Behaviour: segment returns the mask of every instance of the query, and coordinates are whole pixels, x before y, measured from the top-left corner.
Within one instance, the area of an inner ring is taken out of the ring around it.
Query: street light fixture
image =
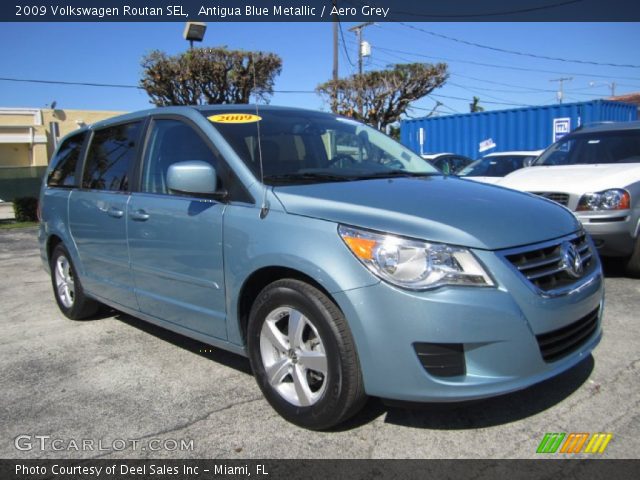
[[[193,41],[201,42],[203,40],[206,30],[206,23],[202,22],[187,22],[184,30],[183,35],[184,39],[190,42],[190,48],[193,48]]]

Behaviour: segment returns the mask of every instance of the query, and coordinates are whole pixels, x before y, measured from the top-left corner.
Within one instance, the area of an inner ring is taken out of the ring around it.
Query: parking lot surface
[[[622,277],[615,265],[607,265],[604,339],[591,357],[559,377],[514,394],[467,404],[391,406],[373,398],[359,415],[335,431],[321,433],[304,430],[283,421],[264,400],[252,376],[247,359],[215,349],[111,310],[89,321],[69,321],[59,312],[51,291],[51,282],[40,263],[35,228],[0,232],[0,299],[3,313],[0,322],[0,458],[482,458],[537,458],[536,449],[546,432],[608,432],[614,435],[602,458],[637,458],[640,447],[640,281]]]

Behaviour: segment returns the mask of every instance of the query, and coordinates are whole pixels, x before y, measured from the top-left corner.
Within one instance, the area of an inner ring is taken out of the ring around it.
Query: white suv
[[[626,257],[627,273],[640,277],[640,122],[631,122],[602,124],[577,130],[548,147],[530,168],[521,169],[506,176],[499,185],[536,194],[565,206],[573,212],[592,236],[601,256]]]

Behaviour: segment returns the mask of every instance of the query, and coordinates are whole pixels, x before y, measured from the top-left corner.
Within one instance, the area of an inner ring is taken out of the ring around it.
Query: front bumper
[[[586,230],[592,237],[601,256],[628,256],[632,254],[635,244],[638,228],[638,218],[633,215],[633,211],[628,210],[621,212],[577,212],[576,216]]]
[[[498,395],[522,389],[563,372],[588,357],[601,338],[601,322],[604,294],[600,263],[597,264],[597,280],[566,296],[547,298],[535,293],[527,281],[502,258],[493,252],[475,251],[477,255],[487,267],[498,284],[498,288],[448,287],[426,292],[409,292],[382,283],[333,295],[350,323],[357,346],[367,394],[385,398],[410,401],[441,402],[470,400]],[[596,329],[571,352],[553,361],[544,361],[536,336],[561,329],[594,312],[598,312]],[[415,345],[422,342],[440,344],[463,344],[465,368],[464,374],[446,377],[430,374],[416,355]]]

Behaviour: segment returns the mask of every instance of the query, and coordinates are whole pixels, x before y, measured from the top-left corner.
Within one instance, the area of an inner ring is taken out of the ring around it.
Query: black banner
[[[0,479],[5,480],[32,480],[55,479],[81,480],[96,479],[112,480],[119,479],[157,479],[204,480],[216,478],[229,478],[250,477],[268,480],[281,480],[370,479],[384,480],[388,479],[417,480],[431,479],[480,480],[486,479],[535,480],[548,478],[585,480],[596,479],[608,480],[613,479],[620,480],[635,479],[640,468],[640,460],[544,460],[539,460],[213,460],[42,460],[0,460]]]
[[[415,0],[99,0],[17,0],[13,2],[2,2],[0,6],[0,21],[9,22],[179,22],[190,21],[219,22],[329,22],[337,19],[348,22],[439,21],[527,21],[538,22],[561,21],[623,21],[628,22],[640,20],[640,2],[625,0],[519,0],[508,2],[501,0],[457,0],[437,1]]]

